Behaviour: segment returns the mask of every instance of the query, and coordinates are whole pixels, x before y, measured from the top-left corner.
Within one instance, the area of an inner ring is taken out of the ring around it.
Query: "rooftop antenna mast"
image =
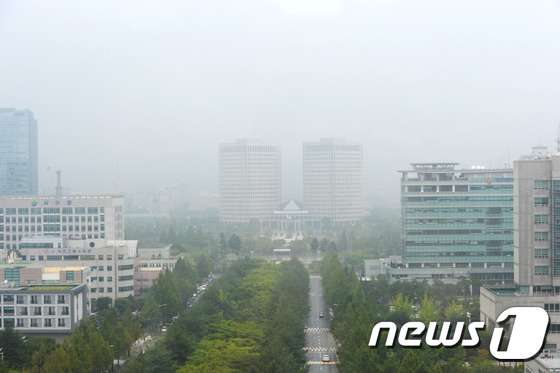
[[[557,130],[556,143],[556,151],[559,152],[560,152],[560,124]]]
[[[57,184],[55,188],[56,194],[56,196],[62,196],[62,190],[63,188],[61,184],[61,170],[56,170],[57,178]]]

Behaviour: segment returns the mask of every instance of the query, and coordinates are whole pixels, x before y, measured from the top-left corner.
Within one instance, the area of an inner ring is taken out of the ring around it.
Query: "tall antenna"
[[[556,143],[556,151],[559,152],[560,152],[560,124],[557,130]]]
[[[62,190],[63,188],[61,184],[61,170],[56,170],[57,178],[57,184],[55,189],[56,193],[56,196],[62,196]]]

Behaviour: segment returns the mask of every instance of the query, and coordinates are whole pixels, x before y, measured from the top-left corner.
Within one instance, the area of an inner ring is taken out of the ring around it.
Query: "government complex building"
[[[240,139],[233,143],[223,143],[219,145],[219,175],[220,197],[220,221],[224,223],[248,223],[253,220],[261,223],[272,219],[273,212],[281,203],[281,167],[280,145],[253,139]]]
[[[307,142],[303,144],[304,205],[312,219],[319,220],[326,218],[334,223],[341,222],[354,222],[362,219],[364,214],[363,199],[363,163],[362,144],[357,142],[348,142],[344,139],[338,138],[324,138],[317,142]]]
[[[513,169],[487,169],[477,168],[456,170],[457,163],[414,163],[411,170],[401,171],[401,195],[403,227],[403,249],[404,259],[403,263],[389,262],[388,271],[391,281],[400,280],[441,280],[445,282],[456,282],[462,277],[475,277],[486,283],[501,284],[513,282],[513,255]]]
[[[542,355],[525,363],[525,371],[530,373],[560,371],[560,153],[538,159],[515,161],[514,166],[514,264],[513,268],[514,286],[487,286],[481,289],[481,320],[492,325],[500,313],[508,308],[516,306],[535,306],[543,308],[548,312],[550,319],[549,329]]]
[[[247,223],[254,221],[259,223],[260,228],[268,227],[276,231],[302,234],[307,227],[319,229],[325,220],[332,223],[356,222],[363,218],[364,213],[363,194],[363,159],[361,143],[351,142],[338,138],[324,138],[317,142],[307,142],[303,144],[303,181],[304,203],[288,200],[281,203],[281,170],[280,147],[276,144],[253,139],[242,139],[232,143],[220,143],[219,159],[220,189],[220,221],[224,223]]]
[[[4,109],[0,109],[0,196],[5,195],[34,195],[38,193],[38,154],[37,123],[32,112],[28,110]]]

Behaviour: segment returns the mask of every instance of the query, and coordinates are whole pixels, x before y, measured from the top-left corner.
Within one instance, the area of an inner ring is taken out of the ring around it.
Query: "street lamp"
[[[112,360],[111,371],[114,372],[114,345],[110,345],[110,346],[112,349]]]

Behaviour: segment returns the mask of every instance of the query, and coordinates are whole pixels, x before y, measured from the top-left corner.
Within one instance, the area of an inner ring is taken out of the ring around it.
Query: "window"
[[[44,319],[44,327],[52,327],[52,319]]]
[[[59,304],[63,304],[66,303],[66,299],[65,295],[58,295],[57,303]]]
[[[75,210],[75,214],[85,214],[86,210],[85,207],[76,207]]]
[[[113,280],[112,276],[108,276],[107,278],[107,282],[112,282]]]
[[[17,298],[17,304],[23,304],[25,303],[24,296],[22,296],[18,295]]]
[[[107,271],[112,271],[112,266],[107,266]]]
[[[100,271],[104,271],[104,266],[99,266],[98,269]]]
[[[549,266],[535,266],[534,270],[535,270],[534,274],[537,275],[548,275],[549,273]]]
[[[537,189],[549,189],[549,181],[547,180],[535,180],[534,183],[534,188]]]
[[[548,258],[548,249],[535,249],[535,258]]]
[[[18,317],[17,322],[17,327],[24,327],[25,325],[24,320],[26,319],[19,319]]]
[[[58,327],[65,327],[66,325],[66,319],[59,318],[58,321]]]
[[[110,288],[107,288],[107,292],[112,293],[113,292],[113,288],[112,287],[108,287]]]
[[[98,281],[100,282],[104,282],[104,278],[102,275],[101,278],[100,276]]]
[[[107,260],[112,260],[112,255],[107,255]]]
[[[552,312],[557,313],[555,312],[560,312],[560,303],[556,303],[550,304],[545,303],[544,306],[545,311],[550,312]]]
[[[535,241],[547,241],[549,236],[548,237],[548,232],[535,232],[535,237],[534,235]]]
[[[538,197],[534,198],[534,206],[540,207],[541,206],[548,206],[549,202],[547,197]]]
[[[69,307],[62,307],[62,315],[67,315],[65,316],[69,315]]]
[[[549,219],[548,215],[536,215],[535,214],[534,219],[535,224],[548,224]]]
[[[39,327],[39,320],[41,319],[34,318],[30,320],[30,326],[33,327]]]
[[[38,295],[32,295],[31,298],[31,304],[38,304]]]

